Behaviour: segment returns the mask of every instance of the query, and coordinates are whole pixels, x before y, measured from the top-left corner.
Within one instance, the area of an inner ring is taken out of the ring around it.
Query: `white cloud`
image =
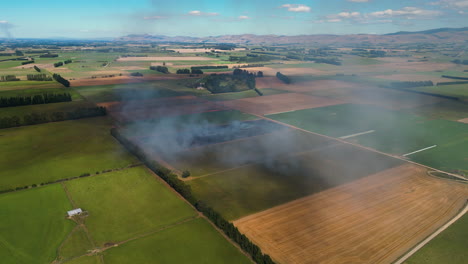
[[[249,17],[244,15],[242,15],[238,17],[238,19],[243,20],[249,19]]]
[[[215,16],[219,15],[218,13],[204,12],[197,10],[192,10],[194,11],[190,11],[189,10],[188,15],[195,16]]]
[[[369,16],[374,17],[382,18],[383,17],[405,17],[409,19],[413,19],[419,17],[430,17],[437,16],[443,14],[439,11],[422,9],[414,7],[404,7],[403,9],[397,10],[388,9],[386,10],[369,13]]]
[[[311,10],[312,9],[308,6],[301,4],[285,4],[280,7],[282,8],[287,8],[288,11],[293,12],[310,12]]]

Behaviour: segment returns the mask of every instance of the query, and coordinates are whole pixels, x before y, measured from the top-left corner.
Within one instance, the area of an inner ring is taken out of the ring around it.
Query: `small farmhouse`
[[[68,216],[71,217],[82,213],[83,212],[81,208],[76,208],[78,209],[74,209],[67,212]]]

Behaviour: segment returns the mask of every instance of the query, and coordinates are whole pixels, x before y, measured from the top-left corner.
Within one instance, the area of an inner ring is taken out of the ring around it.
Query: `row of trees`
[[[441,82],[437,83],[438,87],[440,85],[450,85],[463,84],[467,84],[468,82],[468,81],[456,81],[452,82]]]
[[[169,72],[168,68],[164,66],[150,66],[150,70],[154,70],[165,74],[168,74]]]
[[[71,120],[90,117],[102,116],[107,114],[106,108],[102,107],[95,107],[91,108],[78,108],[73,111],[65,112],[39,113],[33,113],[24,115],[22,119],[17,116],[6,117],[0,118],[0,128],[7,128],[28,125],[40,124],[44,123]]]
[[[226,65],[222,65],[218,66],[195,66],[191,67],[191,70],[198,69],[202,70],[205,69],[226,69],[229,67]]]
[[[190,186],[180,179],[168,169],[147,157],[144,151],[138,146],[120,134],[118,130],[114,128],[111,129],[111,134],[120,142],[132,153],[136,156],[152,170],[165,181],[195,207],[198,211],[202,213],[228,236],[232,240],[238,244],[243,250],[249,254],[256,263],[265,264],[272,264],[274,263],[270,256],[262,253],[261,249],[253,243],[230,222],[223,218],[223,216],[210,207],[204,202],[196,198],[193,194]]]
[[[47,53],[45,54],[40,55],[40,58],[54,58],[59,56],[60,55],[56,54]]]
[[[468,77],[462,77],[454,76],[442,75],[442,77],[452,79],[464,80],[468,80]]]
[[[468,65],[468,60],[464,60],[456,59],[450,62],[452,62],[452,63],[464,65]]]
[[[54,103],[63,102],[67,102],[72,101],[72,96],[68,93],[47,93],[31,96],[26,96],[4,97],[0,97],[0,107],[9,107],[29,105],[42,104]]]
[[[21,80],[14,75],[6,75],[4,76],[0,76],[0,81],[2,82],[15,81],[19,81]]]
[[[391,88],[399,88],[397,89],[404,88],[418,87],[425,86],[432,86],[434,85],[432,81],[405,81],[401,82],[391,82],[389,86]]]
[[[41,72],[41,70],[38,66],[37,68],[37,65],[34,65],[34,69],[38,72]]]
[[[55,64],[54,62],[54,67],[59,67],[64,65],[64,63],[62,62],[56,62]]]
[[[35,63],[35,61],[33,60],[27,60],[29,61],[25,61],[20,64],[24,65],[31,64],[31,63]]]
[[[290,84],[291,82],[290,78],[287,76],[279,72],[277,72],[276,77],[283,82],[287,84]]]
[[[28,74],[27,76],[27,80],[38,81],[51,81],[53,80],[52,77],[51,77],[46,74]]]
[[[175,72],[178,74],[203,74],[203,71],[200,69],[193,69],[193,66],[191,70],[189,69],[179,69]]]
[[[54,73],[53,75],[53,79],[60,83],[66,87],[70,87],[70,82],[58,74]]]

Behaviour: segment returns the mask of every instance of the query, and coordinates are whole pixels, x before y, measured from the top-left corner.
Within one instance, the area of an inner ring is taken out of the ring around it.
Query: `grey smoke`
[[[10,29],[13,28],[13,25],[7,21],[0,21],[0,33],[6,37],[8,38],[12,38],[12,33],[11,35]]]

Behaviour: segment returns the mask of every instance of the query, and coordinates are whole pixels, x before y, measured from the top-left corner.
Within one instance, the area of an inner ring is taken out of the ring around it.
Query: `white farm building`
[[[76,208],[78,209],[72,209],[74,210],[67,211],[68,216],[71,217],[82,213],[83,212],[81,208]]]

